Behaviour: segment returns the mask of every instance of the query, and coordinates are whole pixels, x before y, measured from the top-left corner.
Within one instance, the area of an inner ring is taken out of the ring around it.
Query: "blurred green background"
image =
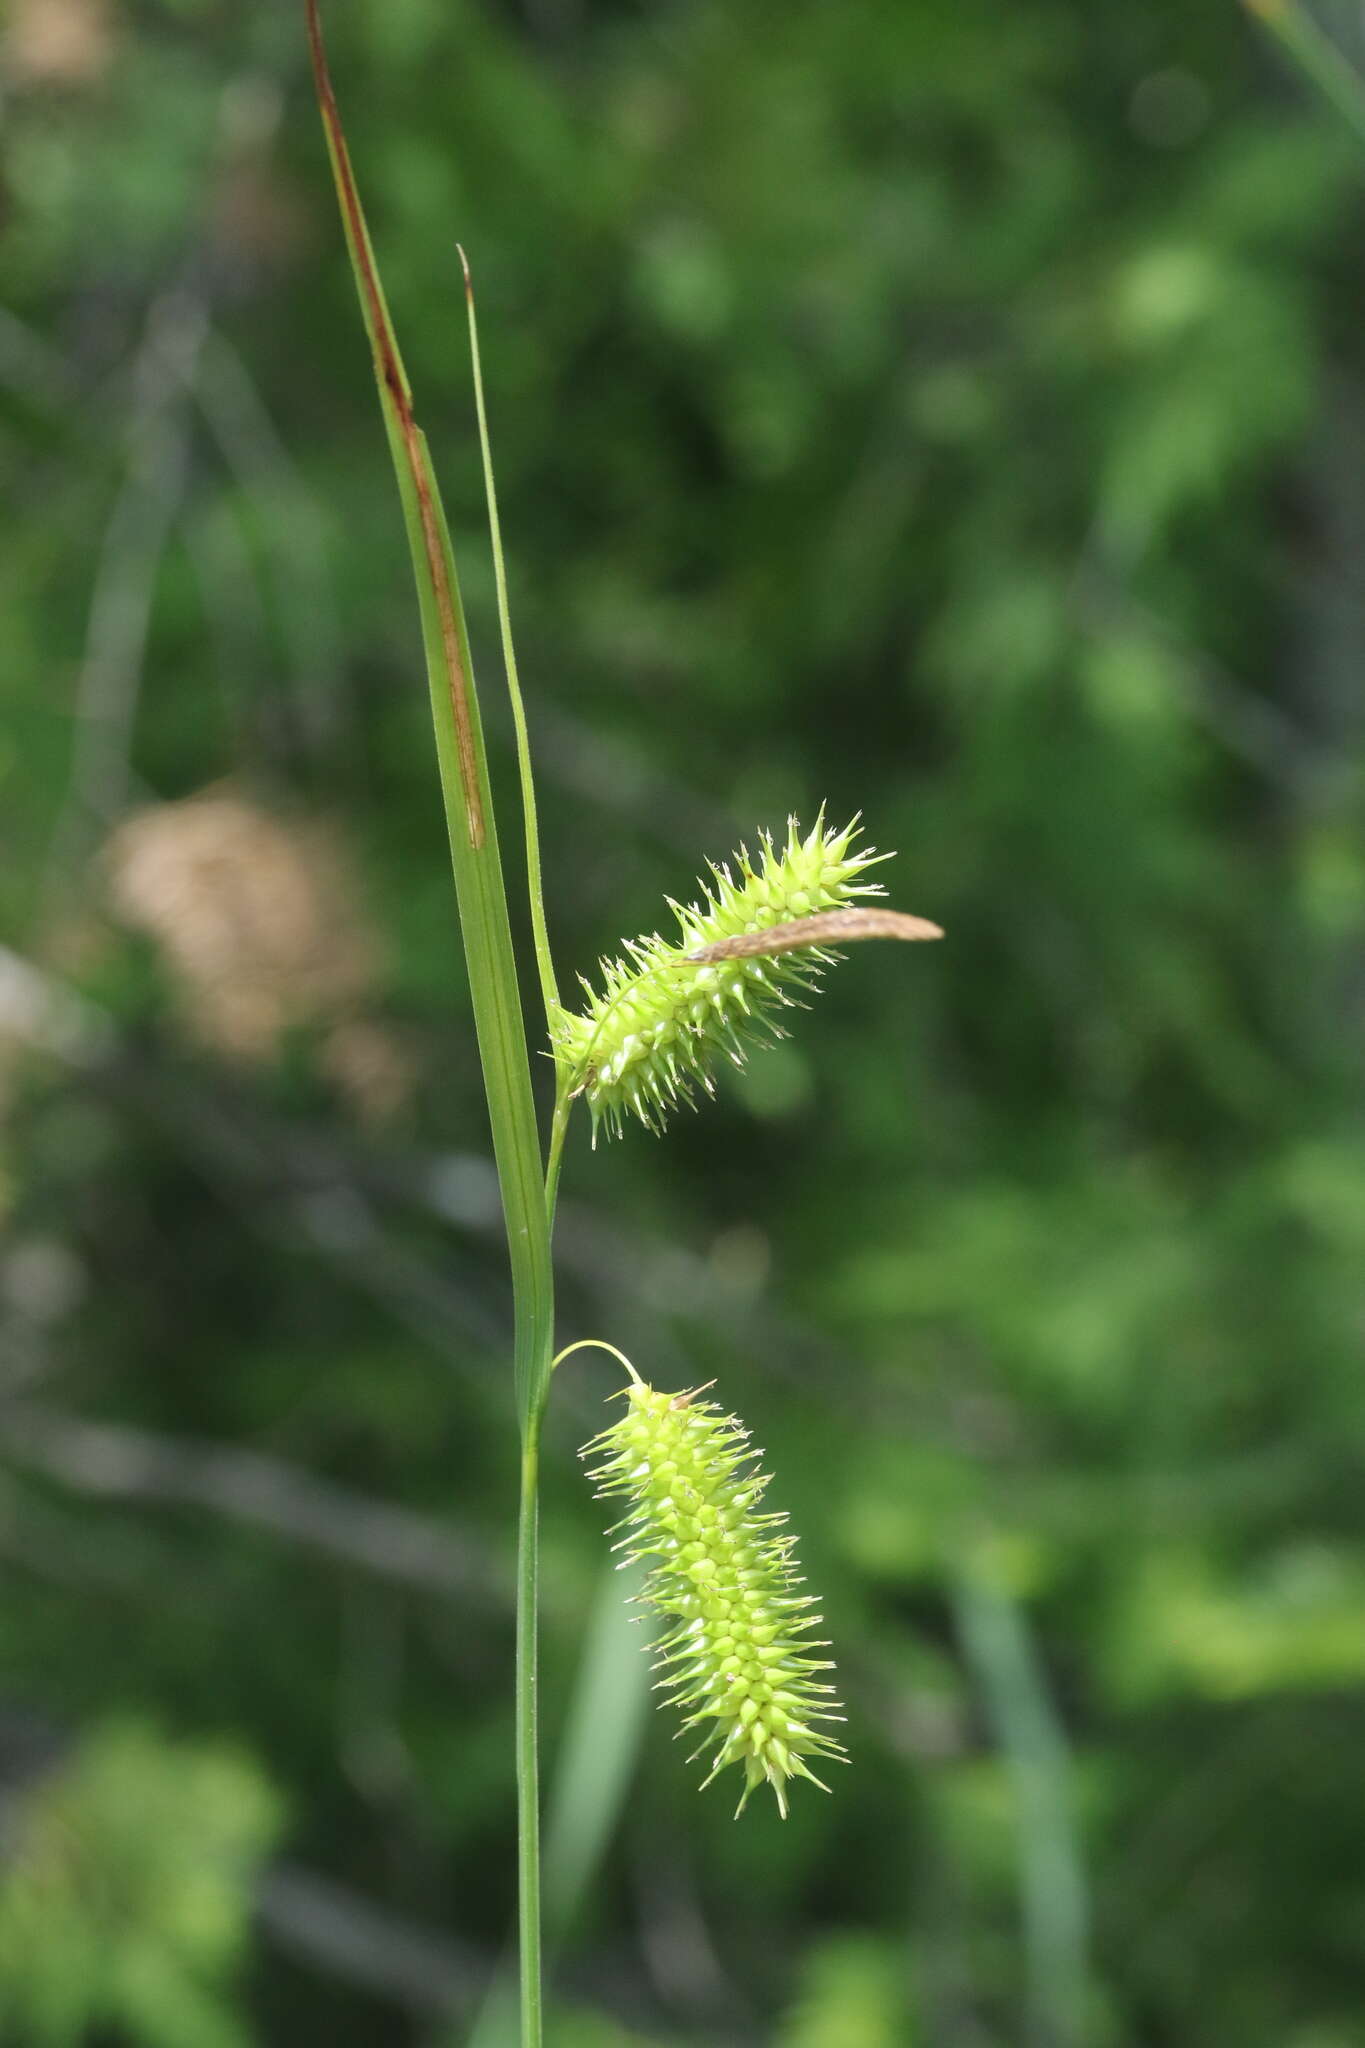
[[[1365,155],[1237,5],[753,0],[330,0],[331,56],[394,310],[455,526],[505,821],[514,800],[454,240],[473,261],[561,974],[592,964],[758,826],[863,810],[896,903],[948,927],[942,947],[858,950],[796,1033],[666,1138],[570,1145],[559,1238],[562,1336],[608,1335],[664,1386],[711,1378],[766,1447],[836,1641],[854,1764],[782,1823],[696,1786],[665,1721],[641,1714],[647,1675],[575,1456],[618,1375],[585,1353],[557,1386],[546,1455],[544,1701],[559,1958],[554,2041],[846,2048],[1361,2048],[1365,2037],[1365,1180],[1360,1049],[1365,992]],[[311,93],[300,10],[268,0],[10,0],[0,45],[0,836],[0,2037],[8,2048],[487,2048],[505,2038],[491,1984],[513,1907],[510,1570],[515,1461],[506,1273],[436,788],[410,572]],[[1316,16],[1352,62],[1365,59],[1359,6]]]

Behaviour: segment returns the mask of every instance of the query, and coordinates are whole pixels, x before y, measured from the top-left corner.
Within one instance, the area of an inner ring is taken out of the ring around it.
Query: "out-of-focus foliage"
[[[86,2040],[96,2029],[115,2029],[150,2048],[236,2048],[250,2036],[230,2001],[230,1980],[241,1960],[251,1908],[250,1882],[275,1830],[275,1803],[256,1766],[228,1751],[166,1745],[137,1723],[105,1722],[55,1776],[32,1789],[6,1843],[8,1874],[0,1893],[0,2011],[7,2038],[58,2048]]]
[[[916,2036],[907,2011],[904,1986],[893,1955],[883,1945],[860,1936],[836,1936],[822,1943],[806,1960],[794,2009],[777,2036],[783,2048],[910,2048]]]
[[[568,1923],[559,1971],[562,2041],[1042,2044],[1065,2048],[1361,2048],[1365,1825],[1355,1787],[1365,1723],[1365,1167],[1360,1056],[1365,925],[1365,358],[1359,314],[1365,176],[1352,140],[1236,5],[854,1],[633,7],[573,0],[327,0],[333,62],[405,352],[456,528],[500,791],[513,794],[453,240],[475,265],[522,672],[539,763],[551,933],[565,979],[688,894],[702,861],[787,815],[863,811],[895,902],[947,926],[943,947],[856,953],[802,1029],[666,1138],[569,1149],[560,1214],[563,1336],[610,1335],[663,1387],[711,1378],[767,1446],[836,1643],[854,1766],[782,1824],[698,1794],[653,1721],[602,1866]],[[192,1772],[238,1756],[244,1850],[264,1847],[267,1783],[288,1815],[278,1869],[215,1893],[218,1934],[179,1941],[159,1902],[129,1892],[122,1952],[200,2001],[176,2037],[371,2048],[467,2039],[499,1957],[513,1901],[509,1563],[514,1464],[506,1283],[430,747],[409,572],[294,10],[262,0],[11,0],[4,24],[0,364],[0,1565],[0,1902],[19,1912],[51,1800],[92,1856],[137,1800],[219,1881]],[[602,1422],[608,1367],[580,1354],[557,1384],[546,1450],[545,1721],[552,1774],[603,1550],[573,1449]],[[73,1942],[69,2013],[95,2015],[101,1921],[74,1891],[50,1938]],[[107,1994],[96,2040],[153,2048],[173,2024]],[[603,1794],[577,1803],[590,1862],[621,1759],[602,1754]],[[1320,20],[1359,63],[1359,20],[1322,0]],[[30,2007],[5,2046],[45,2048],[53,2029]],[[11,2008],[45,1950],[0,1964]],[[250,1967],[229,1970],[250,1883]]]

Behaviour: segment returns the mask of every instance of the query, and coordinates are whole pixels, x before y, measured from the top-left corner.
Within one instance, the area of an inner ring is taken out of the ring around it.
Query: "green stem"
[[[538,1606],[538,1471],[540,1420],[538,1415],[529,1421],[523,1436],[517,1562],[515,1747],[518,1808],[519,1956],[522,2048],[541,2048],[543,2022],[541,1948],[540,1808],[539,1804],[537,1624]]]
[[[377,389],[405,519],[421,612],[433,721],[463,942],[512,1267],[516,1392],[522,1439],[516,1630],[516,1755],[522,2048],[541,2048],[543,2031],[537,1754],[537,1490],[539,1437],[554,1348],[549,1222],[568,1098],[562,1086],[547,1199],[510,925],[465,619],[444,510],[389,314],[326,62],[317,0],[304,0],[317,92],[351,261],[374,362]],[[557,1004],[540,895],[539,858],[525,727],[506,617],[505,587],[475,345],[476,386],[508,672],[521,759],[532,913],[547,1009]]]
[[[521,2033],[522,2048],[541,2048],[543,2026],[538,1701],[538,1475],[540,1427],[548,1392],[548,1381],[523,1423],[520,1478],[516,1594],[515,1741],[518,1822],[518,1932]],[[557,1092],[548,1151],[544,1191],[546,1240],[553,1230],[558,1179],[572,1099],[563,1080]]]

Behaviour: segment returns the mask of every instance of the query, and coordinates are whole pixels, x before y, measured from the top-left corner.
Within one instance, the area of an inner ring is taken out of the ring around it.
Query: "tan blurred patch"
[[[1,50],[6,70],[18,84],[83,86],[99,82],[109,67],[115,40],[115,23],[109,0],[8,0]]]
[[[322,1056],[323,1071],[366,1121],[383,1122],[396,1115],[408,1102],[418,1076],[412,1055],[392,1030],[370,1018],[361,1016],[340,1020],[328,1033]]]
[[[361,910],[343,849],[333,831],[280,818],[223,784],[179,802],[159,805],[132,816],[111,836],[105,856],[111,899],[121,920],[153,938],[161,949],[191,1030],[206,1044],[231,1057],[258,1062],[273,1055],[284,1032],[300,1026],[332,1027],[324,1063],[332,1079],[362,1111],[383,1115],[400,1105],[410,1081],[406,1062],[380,1025],[359,1014],[374,988],[382,963],[380,941]]]

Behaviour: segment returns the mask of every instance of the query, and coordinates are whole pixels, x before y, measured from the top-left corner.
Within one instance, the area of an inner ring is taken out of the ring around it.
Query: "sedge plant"
[[[676,1110],[714,1092],[717,1074],[784,1030],[785,1015],[818,985],[842,944],[868,938],[937,939],[938,926],[887,908],[857,820],[838,828],[821,815],[711,867],[697,902],[669,905],[677,930],[626,940],[571,1003],[558,990],[545,915],[530,744],[513,644],[472,288],[464,265],[472,373],[504,663],[518,753],[527,900],[555,1091],[546,1134],[540,1129],[468,634],[448,528],[384,293],[327,66],[317,0],[304,0],[317,95],[417,583],[441,791],[510,1260],[514,1311],[514,1391],[521,1446],[516,1587],[515,1766],[517,1797],[520,2033],[523,2048],[539,2048],[543,2033],[537,1713],[538,1469],[542,1425],[555,1364],[551,1239],[564,1140],[576,1105],[584,1105],[596,1136],[620,1137],[635,1122],[658,1135]],[[613,1355],[627,1372],[622,1411],[586,1448],[600,1495],[625,1503],[617,1549],[650,1565],[642,1596],[665,1620],[656,1651],[663,1689],[708,1759],[707,1783],[734,1764],[742,1776],[739,1807],[766,1785],[784,1816],[793,1782],[824,1784],[819,1772],[845,1755],[834,1729],[840,1718],[814,1597],[801,1591],[793,1536],[766,1500],[768,1483],[741,1423],[698,1389],[656,1391],[611,1344],[583,1340]]]

